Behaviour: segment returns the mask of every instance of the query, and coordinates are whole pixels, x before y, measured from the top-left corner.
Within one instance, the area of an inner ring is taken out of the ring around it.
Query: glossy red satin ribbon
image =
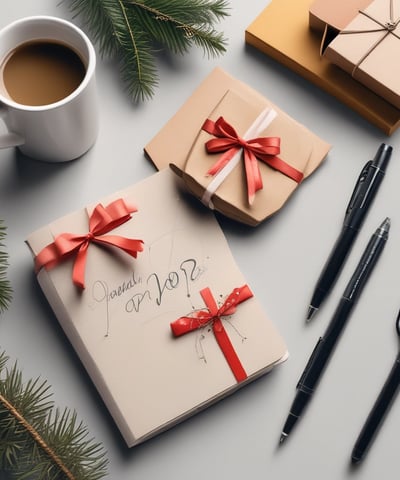
[[[280,152],[280,137],[260,137],[248,140],[243,139],[238,135],[233,126],[228,123],[223,117],[219,117],[215,122],[209,119],[204,122],[202,129],[208,133],[217,137],[206,142],[206,148],[208,153],[216,153],[225,152],[213,166],[208,170],[207,174],[214,176],[225,166],[240,149],[243,149],[249,205],[253,203],[256,192],[263,188],[262,177],[257,160],[261,160],[266,164],[297,182],[300,183],[304,177],[303,173],[288,164],[277,156]]]
[[[179,336],[203,327],[207,325],[211,325],[216,339],[235,377],[238,382],[245,380],[247,375],[235,351],[223,325],[220,317],[234,314],[236,310],[237,305],[254,296],[248,286],[245,285],[239,288],[235,288],[219,309],[209,288],[202,289],[200,293],[206,305],[208,310],[202,310],[194,312],[191,316],[187,316],[181,317],[170,324],[174,336]]]
[[[89,232],[86,234],[79,234],[63,233],[57,236],[53,242],[42,249],[35,259],[35,267],[37,272],[42,268],[49,270],[71,256],[75,254],[76,256],[74,263],[72,276],[74,284],[83,289],[84,287],[84,275],[88,248],[91,242],[107,246],[118,247],[133,257],[137,258],[137,253],[143,250],[143,241],[114,235],[103,235],[131,219],[131,213],[137,212],[137,208],[126,204],[123,199],[118,199],[105,207],[100,204],[96,206],[89,218]]]

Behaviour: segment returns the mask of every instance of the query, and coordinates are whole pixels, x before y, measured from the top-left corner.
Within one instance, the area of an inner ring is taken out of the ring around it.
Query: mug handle
[[[25,140],[22,136],[17,133],[8,131],[4,134],[0,134],[0,149],[14,147],[25,144]],[[0,103],[0,118],[2,119],[6,116],[7,112],[6,107]]]

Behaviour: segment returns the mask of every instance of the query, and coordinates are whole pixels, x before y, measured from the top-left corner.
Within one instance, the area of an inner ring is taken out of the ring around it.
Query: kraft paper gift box
[[[374,0],[371,4],[359,13],[326,47],[323,53],[324,57],[347,72],[355,79],[385,99],[400,110],[400,87],[399,83],[400,71],[400,63],[396,60],[400,50],[400,0]]]
[[[246,43],[261,51],[339,100],[389,136],[400,126],[400,111],[388,102],[365,86],[351,77],[348,73],[332,65],[330,61],[320,56],[321,37],[320,32],[313,31],[309,25],[309,10],[314,0],[272,0],[268,5],[254,20],[246,29],[245,36]]]
[[[38,281],[58,320],[94,383],[129,446],[133,446],[167,429],[266,373],[288,357],[285,343],[236,265],[224,236],[213,214],[187,194],[180,179],[167,168],[135,185],[112,195],[98,203],[61,218],[31,234],[27,241],[35,260]],[[87,246],[83,270],[81,255]]]
[[[176,174],[181,176],[189,191],[206,205],[228,217],[248,225],[255,226],[280,209],[305,177],[311,174],[319,165],[327,155],[330,145],[292,118],[263,96],[249,87],[230,76],[220,69],[216,69],[206,79],[178,112],[144,149],[157,166],[162,169],[168,161]],[[256,153],[251,168],[259,169],[262,185],[253,195],[248,186],[251,181],[251,175],[244,165],[244,160],[247,149],[238,143],[230,150],[230,140],[223,135],[219,137],[202,129],[204,122],[216,121],[221,117],[234,129],[237,135],[234,140],[243,137],[259,151],[261,143],[279,141],[281,151],[265,155]],[[226,170],[231,170],[223,180],[223,172],[209,174],[209,170],[221,160],[225,154],[229,158]],[[217,141],[228,141],[228,148],[210,154],[207,149],[207,142],[213,139]],[[236,147],[237,154],[235,158],[231,158]],[[255,127],[259,120],[260,128]],[[257,157],[268,157],[261,160]],[[262,138],[254,143],[251,141]]]
[[[309,9],[309,24],[312,29],[318,32],[323,32],[328,27],[329,27],[337,31],[337,32],[345,28],[348,23],[358,14],[359,10],[368,6],[372,0],[347,0],[338,2],[337,0],[315,0],[311,5]]]

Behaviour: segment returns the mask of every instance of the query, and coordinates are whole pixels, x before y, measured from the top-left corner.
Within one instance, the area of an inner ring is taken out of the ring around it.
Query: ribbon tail
[[[240,149],[240,148],[236,147],[232,147],[222,155],[221,156],[215,164],[207,171],[207,175],[213,176],[220,172],[228,163]]]
[[[253,297],[253,293],[247,284],[246,284],[241,287],[237,289],[234,289],[233,294],[238,296],[238,303],[241,303]]]
[[[96,237],[94,241],[96,243],[114,247],[118,248],[129,254],[129,255],[137,259],[137,253],[143,251],[143,240],[133,239],[111,235],[106,235],[104,236]]]
[[[257,159],[253,152],[247,149],[244,149],[244,160],[247,184],[248,198],[249,205],[252,205],[254,203],[255,195],[257,191],[263,188],[263,184],[260,170],[258,164]]]
[[[181,317],[170,323],[170,327],[173,335],[176,337],[178,337],[192,331],[190,321],[190,317]]]
[[[272,168],[276,170],[295,181],[297,183],[301,183],[304,177],[303,173],[297,169],[293,167],[277,156],[270,157],[266,157],[260,156],[261,160]]]
[[[185,316],[181,317],[170,323],[171,330],[174,336],[178,337],[197,329],[200,328],[210,320],[209,314],[207,317],[203,317],[201,321],[198,318],[190,316]]]
[[[88,243],[84,243],[78,251],[77,255],[74,262],[72,275],[73,283],[78,287],[83,290],[85,287],[84,279],[85,277],[85,271],[87,255]]]
[[[241,382],[247,378],[247,374],[239,358],[236,353],[223,325],[221,320],[218,318],[214,320],[213,329],[217,342],[220,347],[231,370],[234,375],[237,382]]]
[[[84,237],[70,235],[68,234],[62,234],[57,236],[55,240],[42,249],[35,257],[35,269],[36,273],[42,268],[49,270],[55,267],[62,261],[80,249],[84,240]]]

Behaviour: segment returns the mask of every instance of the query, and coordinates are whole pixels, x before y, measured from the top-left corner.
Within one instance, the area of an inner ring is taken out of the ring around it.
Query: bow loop
[[[254,202],[255,195],[257,191],[263,188],[263,184],[261,172],[257,160],[261,161],[292,179],[298,183],[303,179],[303,173],[288,164],[278,157],[280,153],[280,137],[261,137],[250,139],[240,137],[233,126],[229,123],[221,116],[215,122],[209,119],[204,122],[202,129],[217,138],[209,139],[205,144],[206,149],[208,153],[222,153],[221,157],[207,170],[207,175],[214,176],[220,173],[233,159],[240,150],[243,150],[243,154],[246,178],[248,197],[248,201],[250,205]],[[259,117],[266,115],[264,110]]]
[[[134,206],[128,206],[121,197],[105,207],[101,204],[98,204],[93,211],[89,219],[89,233],[96,235],[101,235],[114,229],[126,222],[131,218],[131,214],[136,212],[137,208]]]
[[[137,253],[143,250],[143,241],[114,235],[104,235],[118,226],[128,221],[131,217],[131,213],[136,212],[138,208],[126,204],[123,199],[118,199],[105,207],[99,203],[95,208],[89,218],[89,232],[85,234],[62,233],[56,237],[54,241],[42,249],[35,258],[35,262],[36,272],[42,268],[51,269],[71,256],[75,255],[72,277],[74,284],[83,290],[84,286],[84,278],[88,248],[91,243],[101,244],[108,247],[115,247],[121,249],[133,257],[137,258]]]

